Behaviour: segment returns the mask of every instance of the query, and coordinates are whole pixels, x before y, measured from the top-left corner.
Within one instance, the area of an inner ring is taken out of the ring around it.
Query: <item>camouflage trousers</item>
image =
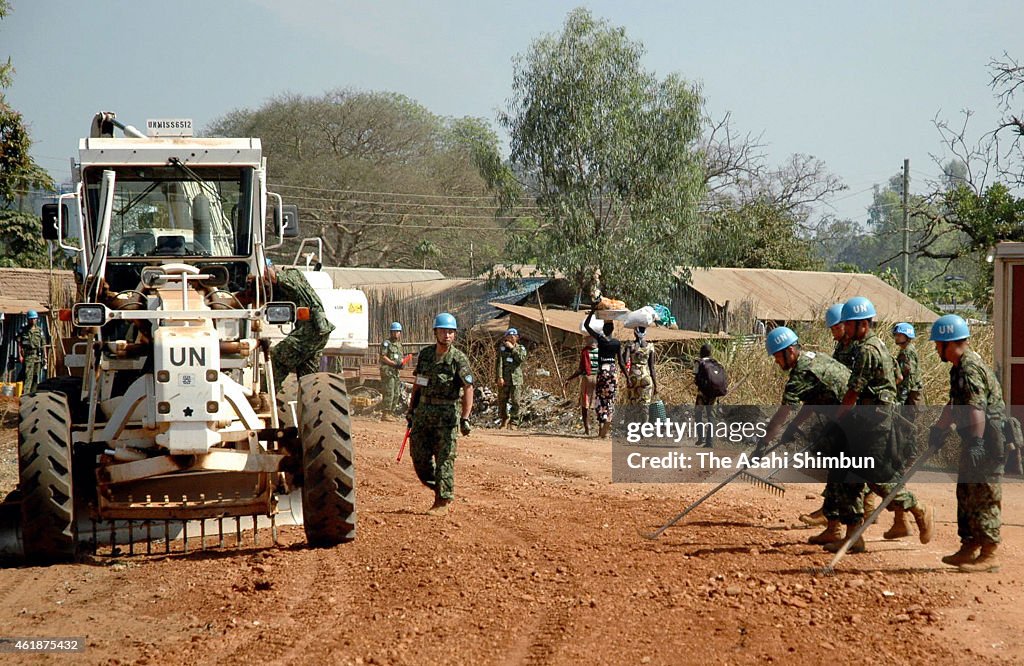
[[[503,422],[509,419],[517,426],[520,422],[523,388],[522,383],[514,383],[507,377],[504,381],[504,385],[499,387],[498,392],[498,408],[499,416]]]
[[[436,497],[443,499],[454,499],[454,467],[457,454],[456,442],[458,433],[458,405],[430,405],[420,404],[416,409],[410,435],[410,453],[417,476],[424,485],[434,490]]]
[[[956,488],[958,534],[962,542],[970,540],[983,544],[1000,542],[1001,512],[1001,483],[958,483]]]
[[[41,361],[37,355],[33,357],[26,357],[24,362],[25,374],[22,391],[22,395],[28,395],[34,393],[38,385],[39,376],[41,367]]]
[[[271,353],[275,386],[280,387],[288,375],[294,371],[298,378],[308,374],[319,372],[322,353],[328,339],[328,335],[304,334],[291,333],[272,348]]]
[[[843,481],[845,473],[831,474],[825,489],[823,511],[826,519],[837,520],[844,524],[855,524],[864,518],[864,496],[870,491],[884,498],[895,488],[896,483],[848,483]],[[887,506],[887,510],[893,511],[897,508],[908,510],[913,509],[918,504],[915,496],[903,488]]]
[[[391,414],[396,413],[401,405],[401,382],[398,373],[382,367],[381,370],[381,375],[383,394],[383,400],[381,404],[381,411],[385,414]]]

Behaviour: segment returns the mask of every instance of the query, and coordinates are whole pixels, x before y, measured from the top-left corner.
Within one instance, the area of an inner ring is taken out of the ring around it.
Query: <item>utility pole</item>
[[[902,290],[905,294],[909,293],[910,284],[909,271],[909,211],[908,200],[910,159],[908,158],[904,160],[903,171],[903,190],[902,194],[903,214],[903,241],[902,264]]]

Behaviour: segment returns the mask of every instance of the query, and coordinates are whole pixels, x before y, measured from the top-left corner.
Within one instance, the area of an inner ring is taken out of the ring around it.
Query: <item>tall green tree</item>
[[[697,144],[701,127],[701,97],[697,88],[674,73],[661,80],[642,67],[643,45],[628,38],[623,29],[594,18],[588,10],[579,7],[568,15],[561,34],[539,37],[515,63],[512,101],[499,120],[511,135],[511,166],[528,184],[539,209],[537,217],[516,229],[508,246],[508,260],[537,264],[543,270],[557,270],[570,277],[581,290],[599,284],[603,291],[637,305],[665,296],[672,282],[673,269],[690,245],[703,186],[702,163]]]
[[[48,174],[34,162],[30,153],[31,139],[22,115],[9,105],[4,91],[12,84],[14,71],[10,56],[5,62],[0,64],[0,266],[45,268],[48,264],[45,240],[43,240],[40,220],[29,212],[23,212],[21,202],[31,188],[52,189],[53,183]],[[0,0],[0,21],[11,11],[8,0]]]
[[[214,136],[260,136],[267,156],[270,185],[290,203],[298,204],[304,236],[320,236],[325,244],[325,264],[340,266],[420,266],[426,261],[418,244],[425,239],[434,250],[429,257],[431,265],[450,275],[467,275],[471,267],[467,238],[475,239],[473,250],[478,266],[496,260],[503,243],[503,230],[496,216],[503,204],[498,194],[509,183],[498,150],[498,136],[485,121],[475,118],[449,118],[434,115],[414,100],[389,92],[334,90],[318,96],[280,95],[256,109],[236,110],[213,122],[205,131]],[[280,253],[282,258],[294,257],[295,243],[290,241]]]

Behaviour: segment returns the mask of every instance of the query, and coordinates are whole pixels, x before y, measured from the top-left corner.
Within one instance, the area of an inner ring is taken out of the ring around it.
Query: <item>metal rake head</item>
[[[741,476],[744,480],[765,490],[771,492],[780,496],[784,496],[785,492],[785,487],[770,480],[743,470]]]

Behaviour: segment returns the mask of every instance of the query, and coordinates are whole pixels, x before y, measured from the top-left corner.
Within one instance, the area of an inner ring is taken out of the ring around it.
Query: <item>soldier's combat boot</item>
[[[934,511],[933,507],[924,505],[919,501],[916,507],[909,509],[914,518],[919,531],[919,539],[921,544],[926,544],[932,539]]]
[[[826,525],[828,521],[824,516],[823,509],[819,509],[809,514],[802,514],[799,516],[799,520],[810,527],[821,526]]]
[[[998,544],[992,543],[986,543],[981,546],[980,554],[974,561],[959,565],[960,570],[973,573],[980,572],[995,572],[999,571],[996,554]]]
[[[860,526],[862,521],[846,526],[846,533],[845,538],[825,545],[824,547],[826,551],[834,553],[838,552]],[[848,548],[847,553],[853,554],[858,553],[862,553],[866,551],[866,545],[862,537],[861,537]]]
[[[898,506],[894,511],[894,521],[892,526],[883,535],[884,539],[890,540],[902,538],[910,535],[909,523],[906,517],[905,510]]]
[[[452,500],[438,497],[431,508],[427,512],[428,515],[437,516],[443,516],[448,514]]]
[[[837,520],[827,520],[827,525],[824,531],[809,538],[808,543],[815,545],[825,545],[835,542],[839,542],[843,539],[842,535],[841,522]]]
[[[977,555],[980,544],[972,540],[962,541],[960,548],[956,553],[942,557],[941,561],[946,564],[954,566],[958,566],[973,562]]]

